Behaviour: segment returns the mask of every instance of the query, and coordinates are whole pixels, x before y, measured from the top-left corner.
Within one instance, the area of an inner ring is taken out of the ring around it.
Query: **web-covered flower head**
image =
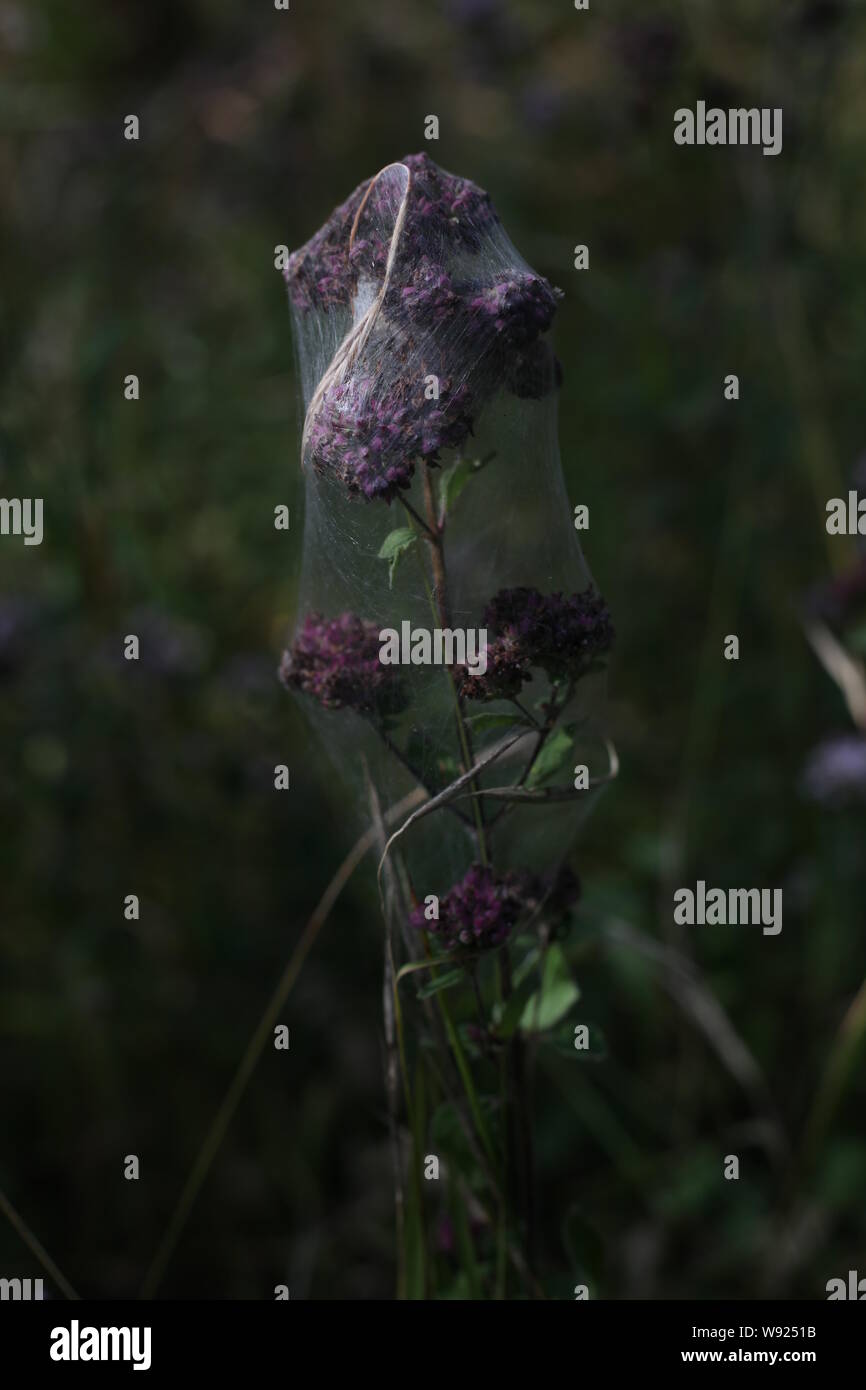
[[[459,672],[459,688],[464,697],[475,700],[513,698],[530,676],[533,668],[541,669],[553,680],[578,679],[611,648],[614,635],[610,614],[601,596],[592,587],[568,597],[560,592],[544,595],[534,588],[523,586],[499,591],[484,610],[483,625],[488,632],[487,669],[484,675],[473,675],[464,669]]]
[[[440,170],[426,155],[415,155],[389,168],[354,192],[313,238],[290,258],[286,276],[299,332],[311,332],[310,321],[339,308],[350,311],[340,331],[344,333],[309,399],[304,434],[304,459],[316,472],[341,482],[352,497],[390,502],[410,484],[419,461],[435,467],[443,450],[461,449],[490,400],[500,391],[538,400],[557,385],[556,361],[546,340],[561,293],[520,261],[502,232],[488,195],[474,184]],[[332,341],[333,330],[319,326],[318,342]]]
[[[306,618],[281,662],[280,677],[286,686],[310,696],[326,709],[352,708],[362,713],[383,716],[399,713],[407,705],[407,697],[397,670],[379,662],[380,643],[378,626],[351,613],[344,613],[337,618],[329,619],[312,612]]]

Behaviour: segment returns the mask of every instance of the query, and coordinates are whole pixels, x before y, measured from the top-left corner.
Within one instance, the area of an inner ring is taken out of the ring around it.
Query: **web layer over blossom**
[[[416,153],[366,179],[289,260],[286,275],[303,397],[304,534],[298,627],[282,670],[288,686],[299,692],[330,753],[367,808],[369,776],[387,805],[419,783],[434,795],[507,733],[513,744],[479,779],[476,789],[523,781],[545,724],[546,760],[569,745],[557,781],[566,786],[590,736],[599,762],[595,722],[604,690],[599,667],[612,646],[611,618],[585,566],[560,465],[556,416],[562,373],[549,337],[563,293],[516,252],[487,193],[472,181],[444,172],[425,154]],[[580,803],[508,808],[490,833],[499,872],[555,868],[592,799]],[[490,650],[487,674],[406,663],[391,681],[375,671],[375,633],[408,628],[486,629]],[[418,881],[435,879],[442,892],[461,879],[479,852],[471,805],[465,802],[425,820],[404,846]],[[518,697],[529,719],[521,730],[519,722]]]

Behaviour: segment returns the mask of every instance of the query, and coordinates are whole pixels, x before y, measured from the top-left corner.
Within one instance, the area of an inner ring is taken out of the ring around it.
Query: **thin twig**
[[[2,1191],[0,1189],[0,1209],[7,1218],[10,1224],[63,1293],[69,1301],[80,1301],[80,1297],[59,1269],[53,1260]]]
[[[532,789],[516,786],[510,786],[487,788],[471,791],[461,791],[455,794],[455,799],[469,796],[488,797],[494,800],[509,802],[523,802],[546,803],[574,800],[584,796],[587,790],[594,790],[613,781],[618,776],[620,767],[618,755],[612,742],[606,739],[605,743],[609,758],[609,771],[604,775],[589,780],[586,788],[577,789],[556,787]]]
[[[383,865],[394,843],[414,824],[424,815],[444,806],[461,794],[463,787],[472,782],[485,767],[497,759],[526,734],[522,731],[511,738],[504,740],[479,758],[476,764],[410,815],[398,829],[390,836],[379,864],[378,875],[380,882],[380,897],[381,895],[381,876]]]
[[[405,1299],[407,1290],[405,1235],[405,1202],[402,1155],[400,1151],[398,1106],[399,1102],[400,1067],[395,1019],[394,962],[393,950],[394,886],[392,874],[388,887],[388,910],[384,919],[385,931],[383,993],[383,1018],[386,1053],[385,1068],[385,1083],[394,1184],[395,1220],[397,1247],[397,1300]],[[386,839],[378,795],[364,761],[372,829],[380,850]]]
[[[409,502],[405,497],[400,496],[399,500],[401,504],[418,525],[421,529],[425,536],[432,540],[435,540],[434,533],[415,508]]]
[[[451,608],[447,583],[444,548],[445,516],[437,522],[435,498],[430,468],[423,459],[421,465],[423,492],[429,527],[428,541],[434,584],[434,600],[441,627],[446,630],[451,628]],[[447,673],[454,703],[457,732],[465,769],[471,767],[475,760],[471,731],[466,723],[462,701],[452,669],[448,667]],[[474,802],[473,807],[480,860],[486,865],[489,861],[489,851],[482,804]]]
[[[435,794],[427,782],[412,764],[408,758],[381,725],[374,725],[376,733],[390,753],[419,784],[430,798]],[[472,828],[473,823],[471,818],[454,806],[448,808],[466,825]]]
[[[389,288],[397,251],[406,217],[413,177],[407,166],[392,163],[381,170],[370,183],[355,219],[351,234],[353,238],[362,208],[378,180],[389,169],[399,167],[406,173],[406,184],[396,216],[390,240],[384,275],[378,294],[360,320],[349,329],[318,384],[306,411],[301,444],[301,460],[303,468],[311,428],[328,390],[348,373],[367,343],[377,321]]]

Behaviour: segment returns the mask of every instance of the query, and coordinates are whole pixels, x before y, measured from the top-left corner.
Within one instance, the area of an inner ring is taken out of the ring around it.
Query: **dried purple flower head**
[[[408,328],[415,327],[430,328],[453,322],[463,308],[463,301],[449,274],[442,264],[425,255],[420,257],[405,280],[391,285],[385,299],[385,309],[390,316]]]
[[[472,430],[468,393],[463,386],[453,390],[448,379],[441,380],[439,400],[426,399],[423,388],[396,378],[390,382],[354,380],[328,387],[310,427],[308,444],[313,467],[339,480],[351,495],[390,501],[410,485],[416,461],[421,458],[436,466],[441,449],[460,447]]]
[[[555,289],[543,278],[528,272],[518,274],[498,275],[492,284],[484,286],[469,299],[469,311],[478,317],[480,336],[495,338],[503,351],[515,351],[526,347],[550,329],[562,291]]]
[[[405,156],[401,162],[410,170],[413,182],[413,198],[407,214],[405,252],[411,264],[421,254],[432,254],[441,259],[444,250],[477,251],[481,244],[481,236],[500,221],[488,193],[471,181],[448,173],[442,169],[424,153]]]
[[[369,183],[365,180],[331,215],[326,222],[304,246],[290,256],[284,275],[292,305],[305,315],[314,309],[326,311],[350,306],[358,279],[358,262],[349,258],[348,253],[351,230]]]
[[[360,274],[382,275],[388,258],[392,204],[390,190],[368,179],[359,185],[306,244],[290,256],[285,276],[292,304],[302,313],[350,306]],[[482,233],[499,221],[488,194],[470,181],[448,174],[422,152],[399,161],[411,172],[410,196],[398,255],[403,268],[412,267],[424,255],[441,262],[446,252],[478,250]]]
[[[325,708],[334,710],[346,707],[382,717],[400,712],[409,702],[396,668],[381,664],[379,630],[376,624],[363,620],[351,612],[329,620],[314,612],[307,616],[290,649],[285,652],[280,668],[280,677],[286,687],[311,696]]]
[[[866,614],[866,555],[858,558],[855,564],[836,577],[813,588],[807,597],[806,606],[808,613],[824,622],[839,634],[854,621]]]
[[[545,596],[530,586],[499,590],[485,609],[482,622],[488,633],[487,670],[483,676],[473,676],[462,667],[456,674],[461,695],[477,701],[513,697],[531,676],[531,668],[541,668],[553,680],[565,679],[576,680],[600,657],[610,649],[614,634],[609,612],[601,596],[592,588],[570,596],[558,592]]]
[[[845,803],[866,801],[866,738],[855,734],[834,737],[823,742],[812,751],[803,773],[802,788],[808,798],[820,803],[841,805]]]
[[[468,949],[472,950],[487,949],[501,945],[507,938],[525,908],[526,878],[512,872],[499,877],[490,866],[473,863],[464,875],[439,902],[439,920],[426,920],[423,906],[416,907],[410,915],[410,925],[419,930],[426,930],[438,936],[448,950]]]
[[[519,695],[524,683],[531,678],[530,663],[526,654],[508,637],[489,639],[486,650],[486,671],[482,674],[473,674],[467,667],[458,667],[454,673],[459,693],[465,699],[480,701],[498,699],[512,699]]]
[[[564,922],[580,895],[580,881],[570,868],[561,865],[553,874],[541,876],[525,871],[497,875],[490,866],[474,863],[440,901],[438,920],[427,920],[423,906],[416,907],[410,915],[410,925],[438,936],[446,949],[458,951],[462,948],[477,950],[499,946],[505,941],[521,916],[539,913],[554,930]]]
[[[504,388],[524,398],[540,399],[556,385],[555,358],[542,337],[550,327],[561,292],[530,270],[482,271],[471,259],[497,221],[489,196],[472,183],[441,171],[426,155],[407,156],[401,178],[384,177],[360,186],[308,243],[291,257],[286,276],[292,303],[302,313],[352,307],[361,278],[382,281],[388,265],[388,280],[381,298],[367,286],[359,300],[366,308],[332,363],[310,407],[305,429],[305,456],[317,471],[338,478],[356,498],[390,500],[410,484],[418,459],[436,464],[441,450],[461,448],[488,399]],[[429,382],[438,382],[438,398],[429,400]],[[398,233],[394,226],[405,195],[405,206]]]

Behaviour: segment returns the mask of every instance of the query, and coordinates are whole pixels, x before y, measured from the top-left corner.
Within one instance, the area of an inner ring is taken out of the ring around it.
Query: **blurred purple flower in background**
[[[25,664],[28,650],[28,641],[35,633],[42,614],[42,605],[35,599],[13,595],[5,595],[0,598],[0,677],[10,676]]]
[[[545,133],[556,127],[568,111],[571,101],[571,94],[560,85],[545,77],[529,83],[524,89],[521,95],[521,105],[526,123],[533,130],[539,133]]]
[[[136,635],[139,640],[138,670],[152,677],[179,679],[190,679],[201,674],[209,664],[212,648],[211,634],[204,627],[153,604],[138,606],[123,617],[122,633]],[[118,671],[127,669],[122,645],[114,634],[99,647],[96,664]]]
[[[821,803],[839,805],[856,801],[866,801],[866,738],[852,733],[827,739],[815,748],[811,754],[802,776],[802,788],[807,798]]]

